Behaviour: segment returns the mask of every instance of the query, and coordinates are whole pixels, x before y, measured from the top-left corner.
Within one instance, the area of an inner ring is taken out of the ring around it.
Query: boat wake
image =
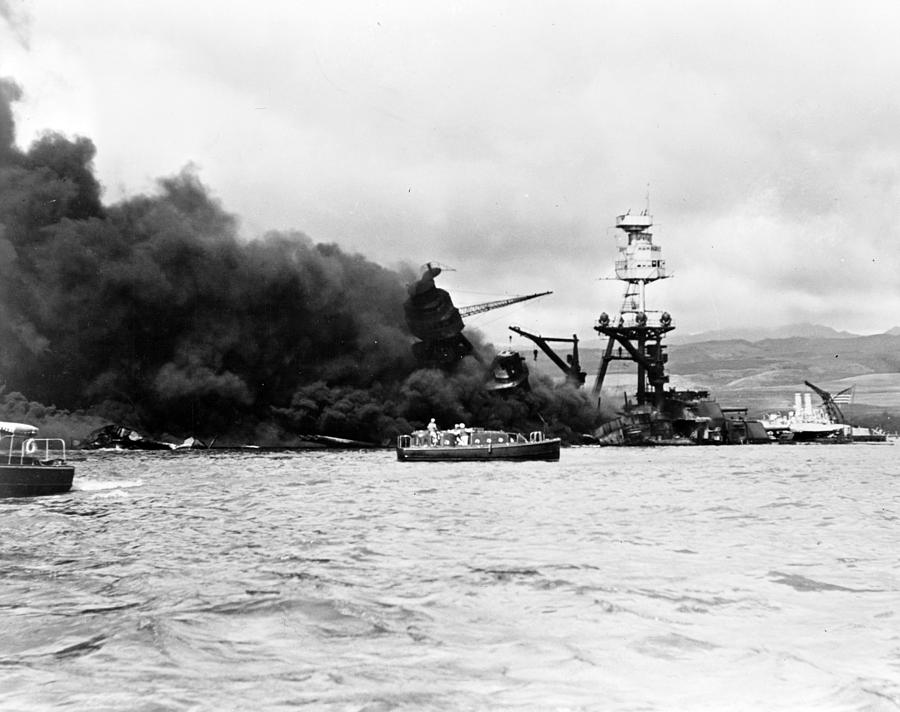
[[[77,479],[73,484],[72,491],[99,492],[133,488],[141,486],[144,484],[142,480],[116,480],[112,481],[96,480],[81,480]]]

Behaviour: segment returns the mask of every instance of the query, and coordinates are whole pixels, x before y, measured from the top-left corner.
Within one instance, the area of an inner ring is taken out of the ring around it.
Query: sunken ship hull
[[[709,400],[703,392],[698,396],[692,393],[671,391],[660,409],[652,406],[635,407],[604,423],[592,434],[599,445],[704,445],[766,444],[772,440],[760,421],[747,419],[744,414],[736,415],[726,414],[716,401]]]

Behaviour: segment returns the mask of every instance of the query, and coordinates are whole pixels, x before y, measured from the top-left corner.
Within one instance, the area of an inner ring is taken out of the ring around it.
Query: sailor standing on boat
[[[429,433],[430,439],[432,445],[437,445],[438,441],[438,437],[437,433],[438,429],[434,418],[431,418],[429,423],[427,429]]]

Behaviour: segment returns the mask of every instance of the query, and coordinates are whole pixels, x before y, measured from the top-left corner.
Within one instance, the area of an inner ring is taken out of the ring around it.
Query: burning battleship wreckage
[[[448,268],[431,261],[422,267],[420,277],[407,285],[407,298],[403,305],[406,323],[415,340],[411,348],[417,366],[424,373],[435,374],[441,384],[452,383],[451,390],[468,391],[467,408],[475,414],[474,422],[484,423],[490,420],[498,427],[520,426],[545,427],[569,442],[582,442],[581,429],[595,421],[596,417],[588,399],[570,389],[557,389],[545,375],[536,383],[532,383],[525,359],[516,351],[505,349],[495,353],[488,347],[476,348],[464,332],[464,318],[549,295],[547,291],[457,307],[448,292],[435,284],[435,278]],[[441,390],[436,383],[433,391]]]
[[[70,440],[105,448],[164,448],[189,445],[297,447],[327,443],[393,443],[397,435],[425,425],[432,416],[445,423],[464,422],[526,430],[545,419],[560,434],[582,432],[590,421],[589,403],[534,381],[530,393],[513,388],[505,399],[484,388],[483,369],[475,354],[489,363],[492,357],[475,336],[462,331],[460,320],[471,312],[429,300],[436,295],[427,276],[411,296],[405,287],[421,278],[413,268],[388,269],[334,244],[317,243],[299,231],[274,231],[252,238],[243,235],[237,218],[226,211],[190,168],[159,180],[154,190],[106,204],[92,165],[96,149],[90,139],[47,132],[25,149],[17,146],[13,104],[22,94],[16,83],[0,78],[0,374],[0,416],[18,412],[12,393],[55,411]],[[408,299],[414,303],[410,329],[403,306]],[[452,369],[439,365],[462,357]]]
[[[458,308],[435,281],[442,268],[431,262],[420,275],[389,270],[331,244],[317,244],[300,232],[273,232],[251,240],[241,238],[237,218],[226,212],[190,169],[158,181],[157,192],[105,204],[93,171],[94,145],[90,140],[46,132],[25,151],[16,146],[12,105],[22,93],[14,83],[0,79],[0,310],[0,379],[4,388],[76,416],[83,414],[111,425],[92,434],[98,446],[242,445],[300,445],[304,434],[371,443],[392,442],[395,436],[430,419],[523,429],[546,420],[552,432],[572,442],[583,432],[602,442],[651,442],[679,437],[705,441],[731,437],[717,410],[686,394],[665,391],[663,334],[672,326],[641,321],[650,312],[623,307],[621,318],[596,327],[614,340],[603,363],[619,355],[615,343],[639,365],[639,392],[612,424],[598,425],[599,412],[584,388],[576,336],[568,339],[573,351],[566,359],[556,357],[547,339],[519,330],[555,361],[575,388],[561,388],[529,375],[523,357],[511,350],[489,355],[463,332],[463,318],[543,295],[535,294]],[[628,228],[632,248],[651,243],[647,224]],[[619,275],[631,284],[647,284],[636,263]],[[627,251],[622,258],[631,265],[637,256]]]
[[[704,390],[667,388],[665,336],[676,328],[669,312],[649,309],[646,300],[646,285],[668,277],[660,246],[653,243],[652,218],[646,210],[638,215],[619,215],[615,224],[619,231],[614,277],[626,284],[624,300],[617,316],[602,313],[593,329],[607,340],[592,390],[597,408],[598,425],[589,433],[583,434],[583,441],[604,445],[682,445],[768,443],[771,439],[760,421],[747,418],[747,408],[721,406]],[[409,287],[409,298],[404,306],[410,331],[420,340],[412,347],[418,361],[425,366],[447,367],[474,353],[471,343],[464,337],[462,316],[542,296],[547,292],[457,309],[446,291],[433,284],[442,268],[431,263],[424,266],[422,277]],[[528,339],[544,352],[563,374],[567,384],[576,389],[583,388],[587,377],[580,364],[578,337],[544,337],[510,325],[510,330]],[[499,391],[528,389],[530,376],[524,359],[514,350],[500,351],[488,368],[485,389]],[[610,365],[616,361],[630,362],[636,369],[636,388],[631,398],[625,393],[622,404],[604,402],[602,395]],[[571,343],[571,351],[564,359],[553,349],[552,343]]]

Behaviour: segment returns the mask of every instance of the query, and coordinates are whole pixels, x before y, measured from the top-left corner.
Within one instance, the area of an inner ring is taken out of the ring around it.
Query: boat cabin
[[[408,435],[401,435],[398,439],[398,444],[400,448],[417,447],[445,447],[468,446],[481,447],[516,444],[526,444],[530,442],[539,442],[545,439],[543,433],[539,431],[530,434],[528,439],[523,434],[479,428],[467,427],[435,431],[434,436],[427,430],[417,430]]]

